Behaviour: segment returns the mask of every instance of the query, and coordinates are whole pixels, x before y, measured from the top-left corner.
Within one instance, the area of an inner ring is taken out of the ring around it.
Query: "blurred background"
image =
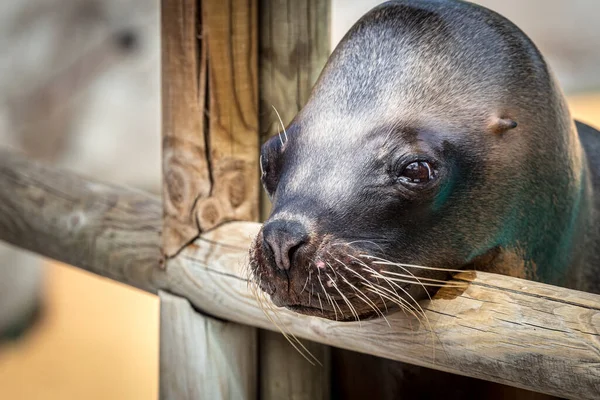
[[[160,189],[160,97],[159,1],[152,0],[1,0],[0,5],[0,145],[23,152],[33,158],[103,180],[132,186],[158,193]],[[158,394],[158,302],[157,298],[72,268],[35,257],[0,243],[0,399],[156,399]],[[512,20],[532,38],[546,57],[564,89],[575,117],[600,129],[600,25],[596,21],[600,6],[597,0],[481,0],[476,2],[495,10]],[[380,0],[332,0],[331,44],[333,48],[352,24]]]

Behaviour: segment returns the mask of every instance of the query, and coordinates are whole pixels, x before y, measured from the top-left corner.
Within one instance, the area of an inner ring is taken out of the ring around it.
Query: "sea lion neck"
[[[577,127],[581,141],[582,160],[579,202],[573,210],[573,229],[569,244],[568,253],[570,258],[564,282],[558,283],[564,286],[595,293],[600,293],[600,277],[591,272],[590,265],[598,265],[600,261],[599,251],[600,247],[600,196],[597,183],[600,179],[597,168],[600,163],[600,155],[597,151],[599,146],[598,141],[598,132],[583,124],[577,122]]]

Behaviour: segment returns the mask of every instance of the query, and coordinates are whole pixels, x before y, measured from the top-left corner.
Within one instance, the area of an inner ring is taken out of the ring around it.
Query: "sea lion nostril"
[[[280,270],[286,271],[290,269],[295,255],[308,240],[308,234],[300,223],[288,221],[276,220],[265,224],[263,228],[263,247],[272,258],[276,267]]]

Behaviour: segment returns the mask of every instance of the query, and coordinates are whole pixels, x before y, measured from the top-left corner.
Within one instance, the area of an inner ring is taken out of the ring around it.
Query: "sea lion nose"
[[[267,222],[263,227],[263,247],[265,251],[272,256],[278,269],[284,271],[288,271],[291,267],[294,256],[300,248],[308,242],[308,234],[302,225],[297,222],[280,220],[276,220],[271,222]]]

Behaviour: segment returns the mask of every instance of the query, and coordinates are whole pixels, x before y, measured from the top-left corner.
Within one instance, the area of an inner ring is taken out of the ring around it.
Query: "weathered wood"
[[[280,132],[282,128],[279,119],[273,109],[273,105],[277,109],[284,124],[288,125],[308,99],[310,92],[330,54],[329,31],[330,9],[330,0],[261,0],[260,77],[260,118],[261,135],[264,139]]]
[[[163,159],[165,223],[163,235],[163,245],[166,256],[173,256],[202,231],[228,220],[258,220],[258,134],[257,31],[256,0],[244,1],[240,0],[228,1],[162,0],[162,39]]]
[[[282,127],[275,108],[285,125],[289,123],[307,100],[311,90],[330,53],[329,44],[330,0],[260,0],[260,18],[259,82],[261,142],[281,131]],[[313,342],[303,341],[304,345],[321,360],[323,366],[313,366],[291,347],[283,335],[267,331],[259,331],[261,396],[263,400],[277,399],[316,400],[329,398],[330,380],[329,349],[325,346]],[[261,190],[261,215],[263,219],[270,213],[270,203],[265,192]]]
[[[373,355],[573,399],[596,399],[600,390],[600,296],[499,275],[478,272],[465,292],[452,300],[442,296],[423,303],[432,331],[401,313],[388,316],[389,325],[381,319],[359,323],[337,322],[302,316],[280,309],[277,313],[280,326],[299,337]],[[260,226],[250,223],[231,223],[210,232],[183,251],[177,259],[169,261],[169,270],[181,269],[190,272],[195,290],[185,290],[186,296],[195,304],[201,304],[203,309],[222,318],[267,329],[276,329],[260,308],[248,287],[245,269],[249,240]],[[475,273],[466,273],[456,279],[469,282]]]
[[[320,361],[320,365],[311,364],[297,351],[293,348],[283,335],[277,332],[259,330],[260,366],[260,396],[261,400],[270,399],[292,399],[296,400],[305,399],[330,399],[330,347],[311,341],[301,339],[303,346]]]
[[[167,258],[174,256],[200,233],[228,220],[258,220],[258,81],[257,0],[204,1],[190,0],[162,0],[163,141],[164,211],[163,249]],[[168,338],[161,341],[161,353],[170,355],[161,359],[161,371],[171,372],[161,376],[161,386],[169,389],[164,398],[195,399],[197,393],[209,393],[215,388],[240,388],[230,394],[232,398],[253,399],[256,394],[257,370],[256,366],[257,342],[255,329],[228,324],[227,335],[214,335],[222,325],[204,317],[205,330],[178,336],[176,345]],[[197,326],[198,321],[183,322],[182,318],[193,318],[182,303],[174,303],[160,311],[162,322],[176,321],[183,326]],[[213,365],[211,358],[191,360],[187,349],[202,347],[226,350],[221,361]],[[230,367],[242,360],[251,360],[252,367],[241,370],[252,385],[240,385],[240,375],[230,373]],[[211,371],[211,375],[204,374],[193,377],[194,371]],[[171,332],[168,327],[163,327],[163,332]]]
[[[211,185],[208,166],[205,132],[206,70],[206,47],[201,40],[201,26],[198,20],[200,11],[196,0],[163,0],[161,8],[162,72],[162,89],[163,175],[164,179],[163,192],[164,211],[163,250],[167,256],[172,256],[190,241],[198,235],[194,209],[197,198],[207,198],[210,194]]]
[[[600,391],[600,296],[503,276],[478,272],[465,292],[454,298],[440,296],[429,302],[423,302],[433,333],[400,313],[388,316],[389,326],[382,319],[353,323],[344,323],[303,316],[278,308],[280,326],[299,337],[352,350],[573,399],[595,399]],[[195,308],[227,320],[276,331],[277,329],[263,313],[248,287],[247,270],[248,245],[260,227],[257,223],[246,222],[228,223],[203,235],[168,263],[166,270],[158,269],[160,215],[159,200],[139,192],[91,182],[66,172],[60,173],[27,161],[4,151],[0,151],[0,239],[56,259],[152,292],[162,290],[187,299]],[[458,280],[469,281],[471,277],[464,275]]]
[[[253,374],[246,373],[256,369],[255,357],[239,358],[252,353],[240,347],[246,345],[246,341],[236,341],[241,330],[250,338],[256,337],[256,330],[248,326],[240,326],[234,323],[213,321],[207,324],[207,319],[196,312],[186,299],[160,291],[161,318],[160,323],[160,379],[160,399],[247,399],[249,393],[256,393],[256,382]],[[229,374],[226,381],[220,374]],[[189,338],[201,338],[202,340],[190,341]],[[176,370],[168,366],[178,365]],[[200,381],[204,385],[197,385]],[[184,353],[186,357],[180,358]]]
[[[0,150],[0,239],[23,248],[155,294],[166,277],[165,273],[157,268],[161,259],[160,246],[161,206],[157,198],[138,191],[87,180],[76,175],[46,167],[5,150]]]
[[[200,200],[196,207],[196,217],[201,230],[210,229],[226,220],[258,220],[259,182],[258,166],[259,148],[258,119],[258,35],[257,0],[232,0],[228,1],[202,1],[203,34],[207,40],[209,110],[210,134],[208,143],[209,167],[212,183],[211,198]]]

